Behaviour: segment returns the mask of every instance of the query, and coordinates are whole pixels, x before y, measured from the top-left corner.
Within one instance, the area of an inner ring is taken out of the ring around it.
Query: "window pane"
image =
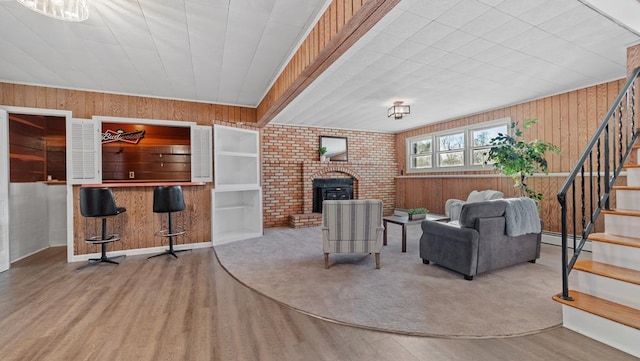
[[[442,151],[464,149],[465,142],[464,137],[464,133],[460,133],[458,134],[445,135],[439,137],[439,146],[440,146],[439,150]]]
[[[503,134],[507,133],[507,125],[502,125],[496,127],[473,131],[473,147],[484,146],[489,145],[490,140],[498,136],[498,133],[503,133]]]
[[[474,149],[472,152],[472,164],[475,165],[483,165],[485,160],[486,160],[488,154],[489,148],[484,148],[480,149]],[[493,162],[489,162],[486,164],[493,164]]]
[[[412,154],[423,154],[430,153],[431,151],[432,142],[431,139],[424,139],[426,140],[422,140],[416,141],[411,143],[411,148]]]
[[[419,156],[415,157],[412,157],[412,168],[417,168],[415,169],[424,168],[431,168],[432,166],[432,157],[430,156]]]
[[[439,156],[439,167],[445,167],[464,166],[464,152],[450,152],[448,153],[442,153],[438,154]]]

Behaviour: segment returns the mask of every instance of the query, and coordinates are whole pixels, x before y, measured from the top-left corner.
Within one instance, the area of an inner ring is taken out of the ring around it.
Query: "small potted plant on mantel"
[[[320,156],[320,161],[323,162],[327,160],[327,157],[325,155],[327,151],[327,148],[323,146],[322,146],[318,148],[318,152]]]

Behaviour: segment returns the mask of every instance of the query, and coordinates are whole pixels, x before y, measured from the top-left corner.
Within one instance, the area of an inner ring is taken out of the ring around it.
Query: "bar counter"
[[[185,234],[176,238],[175,245],[211,242],[211,200],[210,195],[211,183],[187,182],[126,182],[118,181],[99,184],[89,184],[73,187],[74,217],[74,255],[81,255],[99,252],[99,247],[86,243],[84,239],[101,234],[101,222],[100,218],[83,217],[80,212],[79,201],[79,188],[84,187],[104,187],[111,188],[118,207],[125,207],[127,211],[119,215],[108,218],[107,222],[108,234],[120,234],[121,240],[108,244],[108,252],[123,250],[141,250],[147,248],[168,247],[168,240],[164,237],[158,237],[154,234],[167,226],[167,213],[153,213],[153,191],[155,186],[163,186],[178,185],[182,186],[186,208],[184,211],[172,213],[174,228],[182,228],[186,230]],[[148,252],[154,253],[155,249]]]
[[[105,187],[109,188],[130,187],[145,187],[168,186],[174,186],[179,185],[184,187],[187,186],[203,186],[207,184],[203,182],[176,182],[156,181],[146,182],[132,181],[128,182],[124,181],[119,181],[117,182],[108,182],[100,184],[83,184],[82,187]]]

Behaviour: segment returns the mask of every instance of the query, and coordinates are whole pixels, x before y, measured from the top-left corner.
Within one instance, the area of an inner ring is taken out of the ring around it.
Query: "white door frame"
[[[9,202],[8,189],[9,179],[8,175],[9,165],[8,123],[8,113],[4,109],[0,109],[0,197],[0,273],[9,269],[10,265],[9,234]]]
[[[72,116],[72,112],[67,110],[62,110],[22,107],[0,105],[0,108],[5,110],[9,113],[25,114],[34,115],[66,117],[65,122],[67,125]],[[73,237],[74,233],[73,224],[73,189],[72,185],[68,181],[66,185],[67,197],[66,205],[67,221],[67,262],[71,262],[73,257]],[[8,185],[10,166],[9,162],[7,162],[5,170],[0,170],[0,175],[6,174],[2,172],[6,170],[7,180],[7,188]],[[6,145],[8,150],[9,138],[8,131],[7,131],[0,141],[0,146],[2,145],[2,141],[6,141]],[[7,159],[9,155],[7,151]],[[67,156],[67,163],[68,161],[68,154]]]

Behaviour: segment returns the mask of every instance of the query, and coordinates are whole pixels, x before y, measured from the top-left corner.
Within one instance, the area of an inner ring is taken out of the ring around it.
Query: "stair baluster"
[[[640,133],[636,126],[636,102],[635,89],[640,73],[640,67],[634,70],[594,134],[557,196],[561,209],[562,265],[562,293],[555,295],[553,299],[563,304],[563,322],[564,326],[636,356],[640,358],[640,347],[635,340],[640,339],[640,145],[635,145]],[[578,260],[587,240],[592,241],[592,260]],[[569,274],[576,268],[577,290],[569,290]],[[621,173],[627,167],[627,186],[615,185]],[[625,165],[634,150],[636,150],[637,165]],[[615,209],[611,209],[611,191],[616,191]],[[601,213],[604,217],[604,222],[597,222]],[[569,246],[569,237],[573,238],[572,247]],[[595,174],[593,168],[594,156],[596,164]],[[568,201],[567,196],[570,191],[572,198]],[[576,177],[581,178],[578,186]]]

